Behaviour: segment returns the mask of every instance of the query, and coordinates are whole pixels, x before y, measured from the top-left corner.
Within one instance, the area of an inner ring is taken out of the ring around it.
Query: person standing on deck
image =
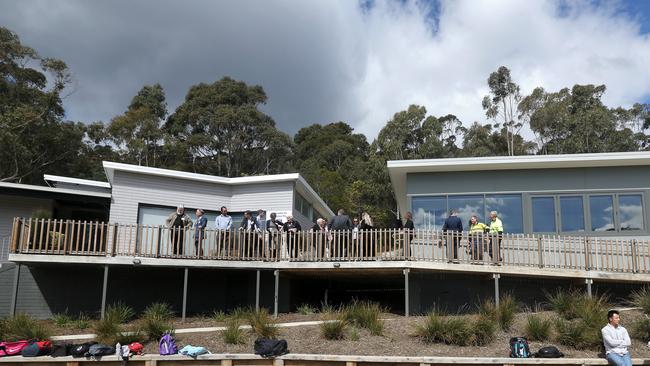
[[[337,215],[332,218],[329,223],[328,226],[333,238],[332,243],[332,255],[335,257],[343,257],[345,258],[348,252],[348,248],[351,238],[352,222],[349,217],[342,208],[337,211]]]
[[[197,209],[195,215],[196,213],[196,220],[194,238],[194,242],[196,250],[196,253],[199,258],[203,257],[203,241],[205,238],[205,229],[208,222],[207,217],[204,216],[204,209]]]
[[[190,217],[185,213],[185,209],[183,205],[179,205],[174,213],[169,215],[166,220],[166,226],[171,229],[171,236],[173,255],[175,256],[179,256],[183,255],[183,249],[185,234],[185,228],[192,226],[192,221]]]
[[[218,240],[220,248],[220,252],[221,256],[229,255],[230,249],[228,245],[230,233],[229,232],[232,228],[232,218],[228,214],[228,210],[226,206],[223,206],[220,208],[221,214],[215,218],[215,227],[218,232]]]
[[[463,225],[461,219],[457,216],[457,212],[455,209],[451,209],[449,217],[445,221],[442,228],[443,233],[445,233],[447,237],[447,255],[449,263],[457,263],[458,257],[458,245],[460,240],[460,236],[463,230]]]
[[[502,261],[500,246],[504,229],[502,221],[498,217],[498,211],[490,211],[490,217],[491,221],[489,227],[489,232],[491,237],[489,249],[489,254],[493,261],[497,264]]]
[[[410,249],[411,243],[414,237],[415,228],[412,219],[412,212],[406,212],[405,216],[406,220],[403,227],[405,234],[406,241],[404,245],[404,252],[406,260],[410,259],[410,254],[411,250]]]

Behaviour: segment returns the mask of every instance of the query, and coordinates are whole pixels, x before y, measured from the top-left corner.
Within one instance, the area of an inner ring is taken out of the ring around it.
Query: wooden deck
[[[296,271],[328,270],[333,271],[378,270],[391,271],[412,270],[562,277],[639,282],[650,281],[650,240],[636,238],[506,234],[500,235],[459,233],[447,234],[439,231],[383,229],[355,232],[316,233],[309,231],[283,233],[206,230],[198,235],[191,229],[172,229],[161,226],[61,220],[41,220],[14,218],[9,260],[16,262],[63,262],[67,263],[230,268],[253,269],[278,269]]]

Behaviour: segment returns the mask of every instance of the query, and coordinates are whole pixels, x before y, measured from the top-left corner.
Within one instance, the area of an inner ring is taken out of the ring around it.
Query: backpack
[[[179,352],[184,355],[186,355],[195,358],[200,355],[203,354],[209,353],[204,347],[187,345],[188,346],[183,347]]]
[[[21,350],[21,355],[24,357],[35,357],[47,355],[51,354],[52,348],[52,343],[47,340],[45,341],[33,341],[31,342]]]
[[[170,333],[166,332],[161,338],[159,342],[159,355],[173,355],[178,353],[177,346],[176,346],[174,337]]]
[[[279,340],[259,338],[255,341],[254,348],[255,353],[263,357],[275,357],[283,355],[288,353],[288,346],[286,340]]]
[[[128,345],[128,347],[130,351],[130,353],[137,355],[142,355],[143,353],[144,347],[141,343],[137,342],[132,342],[132,343]]]
[[[539,350],[535,355],[536,358],[560,358],[564,357],[564,353],[560,352],[558,348],[554,346],[546,346],[548,347],[543,347],[539,349]]]
[[[73,345],[71,350],[70,353],[74,358],[84,357],[89,350],[90,346],[91,346],[97,343],[95,342],[87,342],[85,343]]]
[[[24,340],[12,342],[0,342],[0,357],[17,355],[21,353],[22,349],[28,345],[30,341]]]
[[[531,356],[527,339],[524,337],[514,337],[510,339],[510,358],[528,358]]]
[[[113,347],[108,345],[102,344],[94,344],[89,347],[88,351],[85,355],[86,357],[93,358],[97,359],[102,357],[103,356],[111,355],[115,355],[117,350]]]
[[[65,343],[63,344],[54,344],[53,343],[51,356],[54,357],[63,357],[71,355],[71,350],[72,352],[73,345],[69,343]]]

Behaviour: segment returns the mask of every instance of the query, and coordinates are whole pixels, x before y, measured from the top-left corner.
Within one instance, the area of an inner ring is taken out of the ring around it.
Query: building
[[[246,210],[277,212],[279,220],[291,215],[306,228],[310,228],[318,217],[330,217],[334,214],[299,174],[287,174],[229,178],[108,162],[103,162],[108,182],[101,182],[49,175],[43,176],[48,186],[0,183],[0,237],[3,245],[0,272],[0,316],[23,311],[42,317],[67,310],[72,313],[81,311],[96,312],[100,305],[102,283],[105,267],[100,260],[109,248],[114,255],[133,250],[142,251],[149,242],[164,240],[162,227],[167,216],[181,203],[194,220],[195,208],[205,209],[208,220],[208,229],[212,228],[222,205],[228,207],[233,220],[234,229],[238,227]],[[10,257],[7,263],[13,217],[31,218],[35,217],[52,219],[39,223],[34,220],[30,230],[35,231],[33,240],[43,241],[41,253],[48,253],[28,263]],[[129,258],[130,267],[115,265],[109,281],[118,292],[128,287],[135,273],[139,273],[138,283],[169,281],[182,287],[183,273],[170,281],[170,276],[178,268],[142,270],[135,268]],[[64,256],[53,256],[52,241],[73,240],[75,233],[74,226],[78,232],[77,247],[61,250],[65,254],[78,253],[91,248],[94,261],[70,261]],[[240,283],[251,279],[251,274],[242,272],[230,273],[226,272],[218,275],[231,276],[232,282],[223,285],[233,287],[232,303],[246,302],[250,287]],[[109,231],[107,222],[121,224],[120,229],[131,228],[133,235],[128,236]],[[188,234],[184,245],[186,253],[195,249]],[[158,291],[161,300],[171,295]],[[15,264],[24,263],[19,272]],[[87,296],[98,292],[99,296]],[[141,230],[132,230],[136,225]],[[229,300],[224,296],[224,305]],[[133,303],[148,301],[143,299]]]

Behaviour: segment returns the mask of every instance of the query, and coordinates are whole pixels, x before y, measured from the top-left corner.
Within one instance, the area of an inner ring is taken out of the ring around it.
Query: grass
[[[297,311],[299,314],[306,315],[311,315],[316,313],[318,309],[308,304],[301,304],[301,305],[297,307]]]
[[[54,324],[60,327],[66,327],[70,325],[73,321],[73,318],[67,312],[55,314],[52,317]]]
[[[349,339],[352,341],[359,341],[360,337],[359,331],[357,327],[351,327],[350,332]]]
[[[556,339],[560,344],[578,349],[597,349],[602,343],[600,331],[600,328],[591,326],[583,321],[578,319],[574,320],[557,319],[555,323],[555,327],[557,334]]]
[[[224,311],[218,310],[213,310],[211,317],[214,321],[218,322],[222,322],[227,320],[228,316],[227,315]]]
[[[174,333],[173,325],[164,320],[159,319],[155,318],[146,318],[142,319],[141,327],[142,331],[148,340],[159,340],[165,332]]]
[[[498,324],[502,330],[509,330],[512,325],[515,316],[518,310],[518,306],[514,297],[510,294],[506,294],[500,298],[499,304],[497,307],[492,299],[487,299],[482,302],[479,307],[479,314],[482,316],[492,320]]]
[[[254,311],[251,307],[237,307],[230,312],[229,316],[235,318],[245,320],[245,319],[249,319],[252,314],[255,313],[255,309]]]
[[[46,326],[27,314],[18,314],[13,317],[2,320],[2,329],[0,329],[0,333],[3,333],[3,340],[10,341],[25,339],[37,339],[41,340],[48,339],[50,335],[50,330]]]
[[[384,310],[378,303],[366,302],[360,302],[355,300],[350,304],[342,308],[341,312],[343,320],[349,323],[365,329],[369,330],[372,335],[382,335],[384,330],[384,322],[379,318],[384,311]]]
[[[559,315],[568,320],[574,319],[578,317],[576,310],[576,305],[584,295],[579,291],[575,290],[565,291],[559,289],[553,294],[547,293],[546,296],[548,302],[553,310]]]
[[[83,313],[80,313],[77,319],[73,321],[73,326],[79,329],[86,329],[90,327],[90,317],[86,314],[82,312]]]
[[[529,314],[527,317],[524,332],[525,335],[528,340],[537,341],[545,341],[550,339],[553,323],[551,319],[544,318],[538,315]]]
[[[262,310],[250,313],[248,320],[254,334],[259,338],[276,339],[279,334],[279,328],[278,328],[266,309],[260,309]]]
[[[122,331],[120,320],[116,314],[106,312],[105,317],[95,322],[94,328],[94,332],[97,336],[97,338],[100,343],[111,344],[115,344],[117,339],[120,335]]]
[[[247,340],[246,334],[244,330],[240,328],[241,324],[240,319],[236,318],[231,318],[227,320],[226,329],[222,333],[223,340],[227,344],[245,344]]]
[[[126,323],[131,320],[135,316],[135,312],[133,308],[121,302],[110,304],[107,308],[104,315],[105,319],[108,318],[117,323],[122,324]]]
[[[491,318],[479,315],[473,327],[474,333],[473,344],[479,346],[483,346],[489,344],[494,338],[497,328],[497,323]]]
[[[639,290],[633,291],[630,296],[630,302],[633,306],[641,308],[644,314],[650,314],[650,288],[644,287]]]
[[[153,303],[146,307],[142,315],[142,318],[152,320],[167,321],[173,318],[174,312],[169,304],[162,302]]]
[[[483,346],[489,344],[494,338],[498,326],[496,321],[489,316],[482,314],[476,317],[464,316],[442,316],[432,311],[427,317],[426,322],[422,325],[417,325],[415,331],[415,336],[419,337],[424,343],[443,343],[451,345],[464,346],[472,345]]]
[[[320,326],[321,336],[328,340],[341,340],[345,338],[347,323],[345,320],[338,319],[332,321],[321,323]]]
[[[632,323],[630,337],[638,339],[644,342],[650,342],[650,318],[646,317],[641,318]]]

